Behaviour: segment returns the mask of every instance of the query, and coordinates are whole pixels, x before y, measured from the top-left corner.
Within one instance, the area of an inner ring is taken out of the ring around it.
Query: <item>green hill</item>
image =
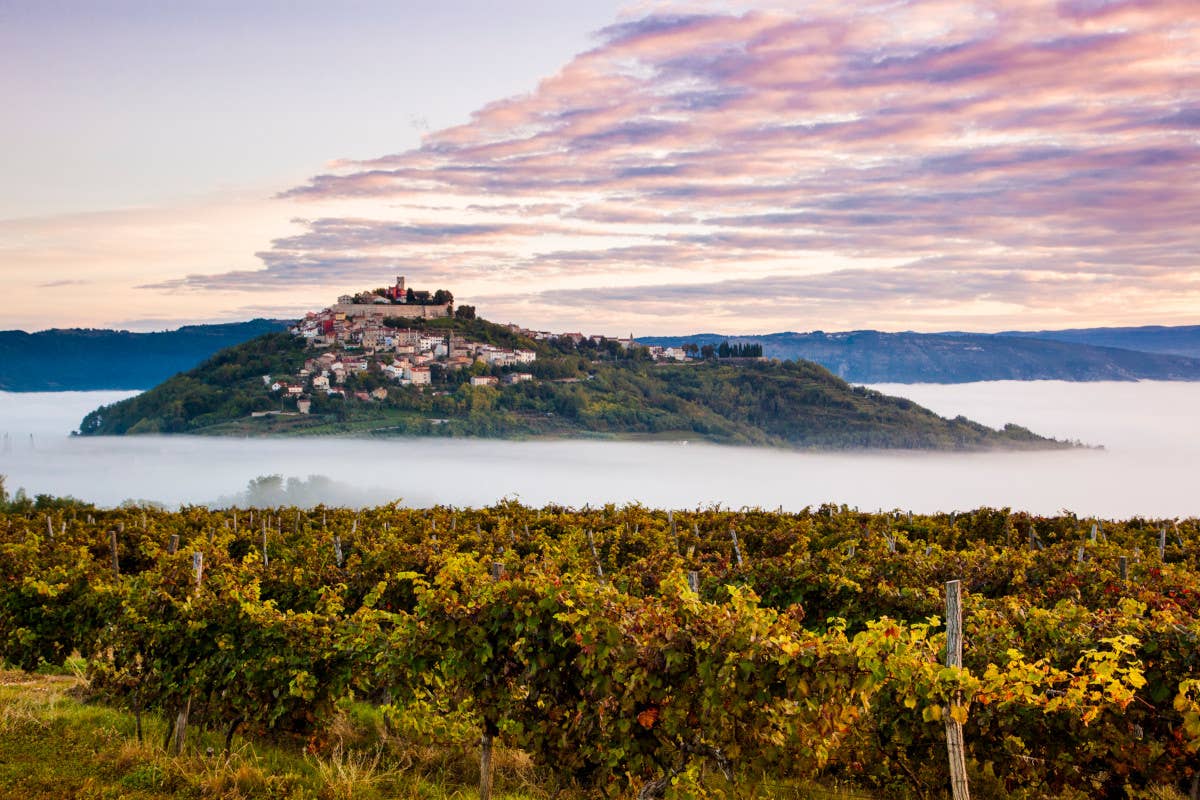
[[[947,420],[907,400],[850,385],[817,364],[804,361],[718,360],[681,364],[654,363],[644,348],[622,349],[615,340],[598,344],[561,339],[535,341],[483,320],[441,319],[404,322],[404,326],[502,347],[533,349],[538,360],[520,367],[488,368],[479,362],[464,369],[433,368],[430,387],[398,386],[375,361],[363,372],[345,377],[343,398],[311,390],[311,413],[297,413],[295,399],[271,390],[263,378],[296,375],[307,359],[323,352],[286,333],[272,333],[221,351],[194,369],[171,378],[143,394],[90,413],[79,426],[81,435],[176,433],[231,435],[419,435],[509,438],[594,436],[708,440],[724,443],[823,448],[986,449],[1067,446],[1012,425],[996,431],[961,417]],[[487,373],[499,378],[518,369],[533,378],[509,385],[471,386],[469,378]],[[385,389],[384,399],[357,400],[356,394]]]

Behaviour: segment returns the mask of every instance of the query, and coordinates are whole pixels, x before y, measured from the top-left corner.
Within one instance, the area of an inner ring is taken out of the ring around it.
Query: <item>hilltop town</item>
[[[295,400],[299,413],[311,413],[313,395],[356,399],[365,402],[387,400],[390,387],[426,387],[438,383],[496,386],[536,381],[534,374],[527,369],[538,359],[536,350],[518,347],[506,347],[470,339],[455,331],[427,326],[427,321],[452,319],[468,321],[476,318],[474,306],[455,306],[453,294],[443,288],[433,292],[413,290],[400,275],[393,286],[339,297],[336,303],[318,312],[310,312],[289,329],[295,335],[303,338],[314,353],[295,375],[262,377],[271,394]],[[637,347],[643,357],[653,361],[682,362],[700,354],[699,348],[644,346],[629,338],[616,338],[578,333],[551,333],[509,324],[506,328],[518,337],[567,349],[630,353]],[[347,378],[369,375],[381,378],[368,387]],[[446,380],[457,373],[458,380]],[[438,371],[442,380],[433,380]]]

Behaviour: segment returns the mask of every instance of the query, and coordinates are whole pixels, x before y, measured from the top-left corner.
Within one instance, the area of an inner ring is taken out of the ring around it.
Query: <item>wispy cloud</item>
[[[917,327],[939,325],[958,307],[965,327],[1008,323],[1025,315],[1030,324],[1110,320],[1114,297],[1147,319],[1180,318],[1200,306],[1196,259],[1200,242],[1200,29],[1192,0],[982,0],[914,0],[876,5],[814,1],[789,10],[661,11],[625,19],[597,33],[597,43],[529,93],[489,103],[461,126],[429,133],[419,148],[370,160],[347,161],[283,195],[347,211],[315,218],[259,255],[264,268],[188,278],[172,286],[255,291],[298,281],[344,286],[401,268],[415,277],[459,282],[477,294],[482,310],[552,319],[573,303],[617,320],[677,326],[671,309],[702,307],[725,319],[770,302],[776,321],[909,321]],[[657,274],[656,301],[644,300]],[[921,304],[936,312],[922,322]]]
[[[78,286],[89,285],[90,281],[75,279],[64,279],[60,280],[55,280],[36,284],[36,288],[59,288],[71,286]]]

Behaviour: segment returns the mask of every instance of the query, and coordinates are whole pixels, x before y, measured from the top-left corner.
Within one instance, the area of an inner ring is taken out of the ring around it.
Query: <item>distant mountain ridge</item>
[[[1200,380],[1200,326],[1145,326],[1044,331],[1009,331],[993,334],[954,332],[931,333],[862,331],[797,333],[791,332],[743,336],[702,333],[689,336],[639,338],[640,343],[677,346],[686,342],[717,345],[723,341],[761,343],[768,358],[813,360],[847,381],[862,383],[955,383],[988,380]],[[55,329],[33,333],[0,330],[0,391],[72,391],[106,389],[145,389],[192,368],[220,350],[287,327],[289,321],[260,319],[239,323],[185,326],[176,330],[152,333],[91,329]]]
[[[637,340],[644,344],[676,347],[688,342],[715,345],[723,341],[761,344],[766,358],[813,360],[851,383],[955,383],[995,380],[1059,380],[1078,381],[1123,380],[1200,380],[1200,357],[1186,353],[1200,354],[1200,326],[1179,327],[1110,328],[992,334],[962,333],[886,333],[870,330],[833,333],[820,332],[732,336],[709,333],[671,337],[642,337]],[[1107,342],[1120,342],[1127,347],[1114,347]]]
[[[1142,326],[1140,327],[1076,329],[1028,332],[1016,331],[1003,332],[997,335],[1051,340],[1138,351],[1179,355],[1200,358],[1200,326]]]
[[[284,330],[289,321],[256,319],[247,322],[186,326],[170,331],[146,333],[98,329],[54,329],[31,333],[20,331],[0,331],[0,391],[21,392],[149,388],[178,373],[190,369],[222,349],[247,341],[265,333]]]

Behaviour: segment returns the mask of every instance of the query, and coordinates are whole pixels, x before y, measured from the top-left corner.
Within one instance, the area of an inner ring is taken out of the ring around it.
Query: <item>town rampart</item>
[[[432,318],[447,317],[453,315],[453,305],[449,303],[433,305],[403,304],[342,304],[332,305],[331,311],[343,314],[348,318],[374,317],[385,318],[389,317],[406,318]]]

